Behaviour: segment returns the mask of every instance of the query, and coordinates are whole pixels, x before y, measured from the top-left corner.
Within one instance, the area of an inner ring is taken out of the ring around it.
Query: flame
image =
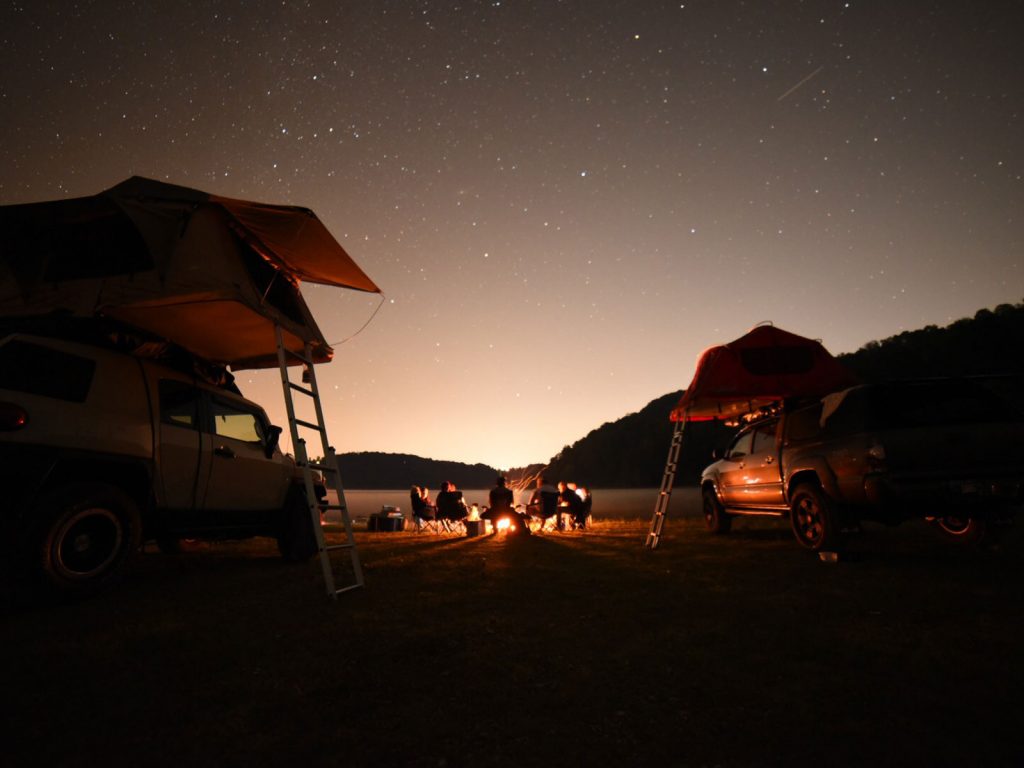
[[[496,521],[496,531],[514,531],[515,527],[512,523],[510,518],[506,517],[502,517]]]

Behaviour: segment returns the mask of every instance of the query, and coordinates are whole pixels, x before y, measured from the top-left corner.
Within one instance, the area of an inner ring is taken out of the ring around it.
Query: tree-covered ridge
[[[1024,374],[1024,302],[1013,305],[1001,304],[993,310],[981,309],[971,318],[960,319],[945,327],[930,325],[918,330],[904,332],[882,340],[869,342],[854,353],[838,355],[838,359],[865,382],[917,377],[1003,373]]]
[[[377,452],[341,453],[338,458],[340,472],[346,486],[355,489],[385,489],[408,488],[413,485],[429,487],[435,494],[444,480],[452,481],[460,488],[487,488],[493,485],[498,470],[484,464],[467,464],[453,461],[435,460],[407,454],[396,454]]]

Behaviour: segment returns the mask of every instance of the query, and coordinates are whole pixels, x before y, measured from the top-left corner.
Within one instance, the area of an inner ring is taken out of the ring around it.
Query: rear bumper
[[[866,476],[864,480],[865,499],[869,505],[906,517],[918,514],[935,514],[939,511],[953,509],[986,514],[991,511],[1004,509],[1024,503],[1024,477],[972,478],[901,477],[880,473]]]

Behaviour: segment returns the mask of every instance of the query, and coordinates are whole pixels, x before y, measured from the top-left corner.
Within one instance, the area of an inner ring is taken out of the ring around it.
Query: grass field
[[[326,599],[318,563],[283,565],[269,540],[216,544],[173,557],[145,551],[131,576],[114,591],[73,605],[7,605],[4,610],[5,766],[209,765],[470,766],[1022,765],[1024,759],[1021,719],[1022,540],[1012,529],[995,548],[966,551],[941,541],[922,525],[867,529],[853,542],[848,560],[827,564],[798,549],[787,529],[768,522],[741,523],[730,537],[711,537],[693,517],[669,520],[663,545],[654,553],[643,548],[646,521],[604,519],[591,531],[516,539],[440,537],[413,533],[357,533],[367,588]]]

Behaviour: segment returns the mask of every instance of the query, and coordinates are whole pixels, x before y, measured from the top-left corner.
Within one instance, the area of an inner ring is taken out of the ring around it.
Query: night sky
[[[762,320],[822,341],[834,353],[854,351],[866,342],[1024,299],[1022,10],[1019,2],[516,2],[189,2],[52,2],[4,0],[0,12],[0,204],[93,194],[136,174],[233,197],[311,207],[386,295],[367,329],[336,348],[336,361],[318,371],[333,442],[339,451],[380,450],[509,467],[547,459],[591,430],[689,382],[701,349],[735,338]],[[371,317],[381,297],[309,286],[304,292],[329,341],[349,338]],[[275,372],[238,375],[243,390],[283,423],[279,376]]]

